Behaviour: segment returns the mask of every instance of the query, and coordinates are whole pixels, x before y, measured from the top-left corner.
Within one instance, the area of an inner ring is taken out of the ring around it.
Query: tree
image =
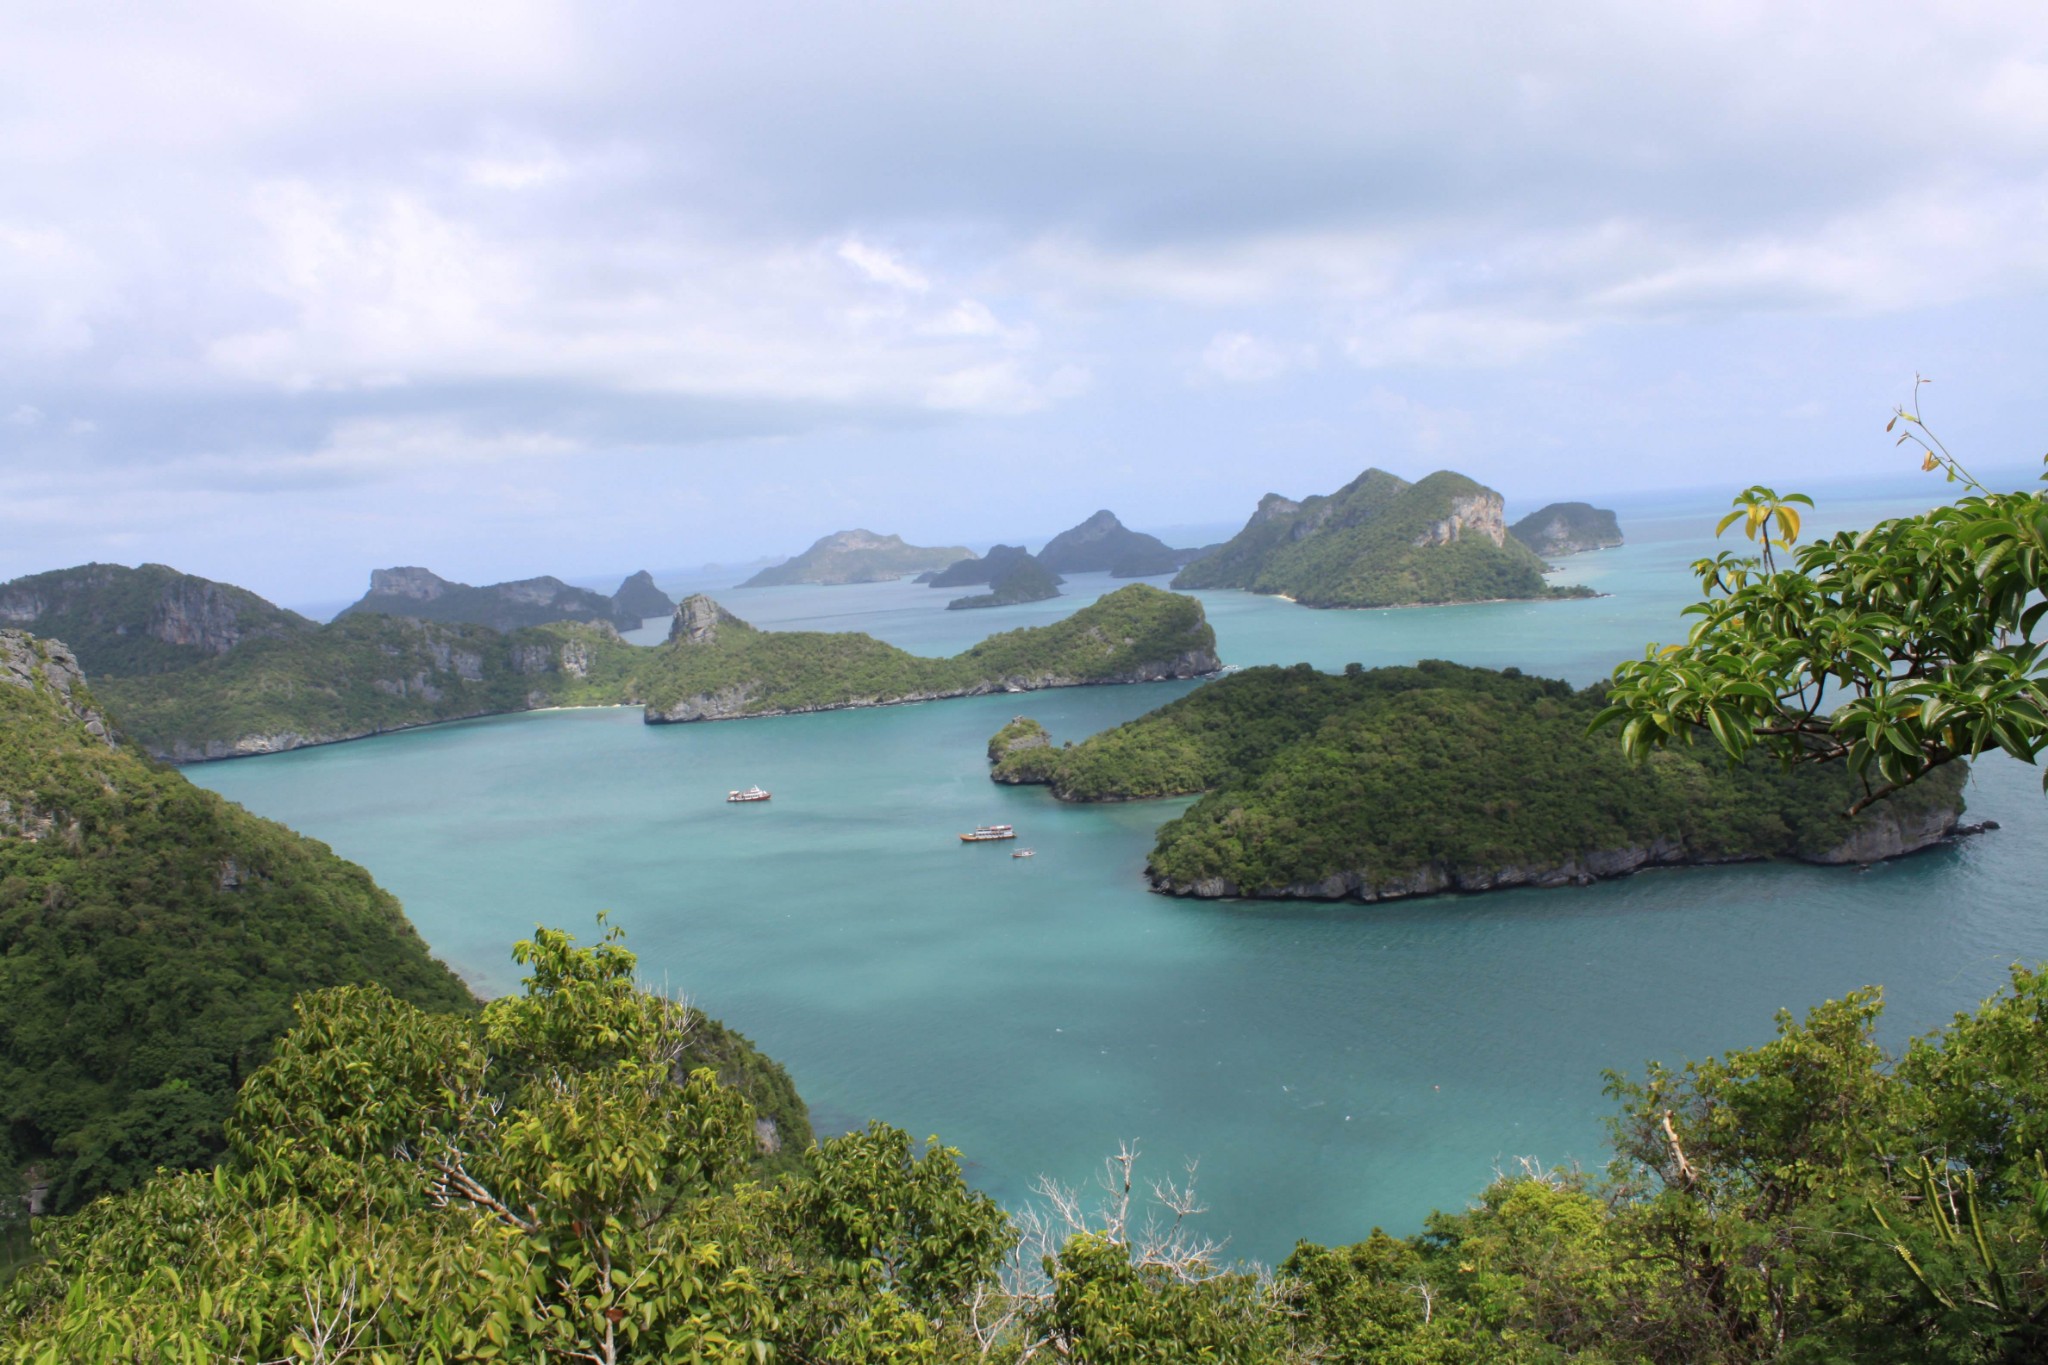
[[[1707,735],[1735,760],[1758,748],[1788,763],[1844,763],[1861,784],[1852,815],[1951,761],[1998,749],[2031,764],[2048,744],[2048,697],[2039,635],[2048,603],[2048,491],[1992,492],[1968,473],[1915,413],[1900,408],[1887,428],[1923,451],[1922,466],[1969,490],[1953,504],[1799,546],[1800,508],[1812,500],[1756,485],[1738,496],[1716,534],[1738,523],[1760,551],[1752,557],[1723,552],[1695,564],[1704,599],[1685,610],[1697,620],[1684,643],[1650,649],[1615,669],[1608,705],[1593,725],[1617,725],[1630,755]]]

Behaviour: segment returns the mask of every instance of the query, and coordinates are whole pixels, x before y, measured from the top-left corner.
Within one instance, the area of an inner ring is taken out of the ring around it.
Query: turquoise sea
[[[825,1129],[881,1118],[963,1148],[977,1182],[1006,1201],[1024,1201],[1036,1176],[1086,1182],[1121,1140],[1136,1140],[1154,1177],[1198,1161],[1208,1229],[1243,1257],[1277,1260],[1297,1238],[1352,1241],[1378,1225],[1410,1232],[1432,1207],[1461,1205],[1517,1157],[1595,1165],[1604,1160],[1603,1071],[1701,1056],[1767,1038],[1773,1017],[1871,983],[1886,990],[1890,1042],[1938,1024],[1999,988],[2009,963],[2048,960],[2048,806],[2033,768],[1987,760],[1969,788],[1971,809],[2005,828],[1949,848],[1861,871],[1773,865],[1651,873],[1594,887],[1441,898],[1377,908],[1182,902],[1148,894],[1139,875],[1154,829],[1184,802],[1062,808],[1038,789],[999,789],[986,780],[985,738],[1020,711],[1075,739],[1157,707],[1196,683],[1060,691],[732,723],[648,728],[633,709],[555,712],[450,725],[283,755],[187,768],[192,779],[333,845],[397,893],[436,951],[487,992],[517,984],[508,945],[541,922],[592,932],[600,908],[624,925],[650,982],[682,991],[784,1061]],[[1370,666],[1432,656],[1591,681],[1651,640],[1676,638],[1715,506],[1624,510],[1628,547],[1567,560],[1562,576],[1610,594],[1590,601],[1324,613],[1237,592],[1202,594],[1227,662]],[[944,593],[911,584],[715,591],[728,608],[766,628],[863,629],[920,652],[951,653],[996,630],[1049,621],[1119,584],[1083,575],[1055,603],[947,614]],[[1036,858],[956,841],[959,829],[1012,821]],[[1896,499],[1824,506],[1811,530],[1913,509]],[[724,791],[755,782],[775,791],[772,804],[729,807]]]

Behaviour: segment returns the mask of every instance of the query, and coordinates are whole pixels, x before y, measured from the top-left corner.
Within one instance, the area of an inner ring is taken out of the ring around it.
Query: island
[[[1268,493],[1236,538],[1189,564],[1171,581],[1175,589],[1232,588],[1282,595],[1305,606],[1356,608],[1592,596],[1587,588],[1553,588],[1544,581],[1545,564],[1535,552],[1507,535],[1501,495],[1454,471],[1438,471],[1414,484],[1383,470],[1369,469],[1334,494],[1295,501]]]
[[[650,573],[644,569],[624,579],[612,598],[615,609],[613,618],[641,622],[652,618],[670,616],[677,603],[656,586]],[[621,630],[634,628],[621,623]]]
[[[649,724],[776,714],[1059,686],[1197,677],[1217,670],[1213,631],[1196,599],[1134,583],[1053,624],[999,634],[948,660],[918,657],[860,633],[758,631],[702,594],[687,598],[674,612],[669,640],[653,649],[627,644],[608,622],[556,622],[504,633],[473,624],[355,613],[311,631],[249,641],[230,653],[178,671],[106,680],[98,690],[121,732],[155,757],[184,763],[278,752],[439,722],[559,706],[638,705]]]
[[[1000,545],[992,548],[989,556],[981,564],[989,565],[986,580],[992,590],[988,593],[957,598],[948,603],[948,610],[996,607],[1051,599],[1060,595],[1059,588],[1065,579],[1046,568],[1043,563],[1020,548]],[[934,587],[943,585],[935,580]],[[998,558],[998,551],[1006,552]]]
[[[1032,558],[1022,545],[995,544],[985,556],[964,558],[955,562],[942,570],[918,575],[914,580],[939,589],[989,584],[1002,568]]]
[[[744,588],[797,584],[836,585],[888,581],[928,571],[942,571],[960,561],[977,557],[966,546],[922,547],[909,545],[898,535],[880,535],[864,529],[853,529],[824,536],[800,555],[759,572],[737,586]]]
[[[1205,676],[1220,669],[1213,632],[1198,600],[1133,583],[1054,623],[1000,633],[949,659],[916,656],[861,633],[759,631],[703,596],[688,598],[678,609],[670,643],[642,663],[635,679],[649,723],[697,721],[830,710],[1079,685],[1146,682]]]
[[[150,562],[134,568],[116,564],[93,563],[30,575],[0,585],[0,625],[63,640],[94,676],[135,676],[184,668],[224,654],[251,639],[289,637],[318,629],[315,621],[271,603],[251,591]]]
[[[1104,572],[1122,578],[1160,576],[1175,572],[1199,552],[1171,547],[1152,535],[1128,530],[1111,511],[1104,509],[1053,538],[1038,554],[1039,563],[1057,573]]]
[[[638,610],[596,592],[568,584],[556,577],[544,576],[476,587],[447,580],[422,567],[402,567],[374,570],[367,595],[343,610],[341,616],[372,614],[430,621],[481,625],[503,632],[560,621],[605,622],[619,629],[637,629],[644,619]],[[630,578],[621,589],[635,584]]]
[[[1559,556],[1621,546],[1624,542],[1616,515],[1612,510],[1597,508],[1583,502],[1560,502],[1550,504],[1518,520],[1508,528],[1510,535],[1541,556]]]
[[[1665,750],[1640,765],[1626,759],[1613,732],[1587,733],[1605,691],[1522,674],[1427,661],[1414,666],[1324,674],[1305,665],[1246,669],[1079,744],[1055,747],[1037,724],[1020,716],[990,740],[991,777],[998,782],[1047,784],[1062,801],[1111,801],[1200,794],[1199,801],[1160,828],[1146,871],[1153,890],[1187,897],[1382,901],[1438,893],[1581,884],[1646,868],[1780,858],[1827,864],[1863,864],[1910,853],[1960,833],[1966,765],[1953,763],[1850,820],[1855,780],[1840,767],[1784,767],[1763,760],[1733,767],[1712,743]]]

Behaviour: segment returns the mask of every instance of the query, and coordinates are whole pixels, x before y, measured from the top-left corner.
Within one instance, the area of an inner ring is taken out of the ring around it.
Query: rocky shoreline
[[[1895,812],[1870,812],[1883,817],[1859,830],[1840,845],[1820,853],[1781,859],[1764,855],[1720,856],[1689,854],[1677,841],[1659,840],[1646,847],[1596,851],[1555,865],[1449,869],[1437,863],[1402,875],[1376,877],[1370,870],[1349,870],[1312,882],[1247,890],[1219,877],[1183,882],[1159,875],[1149,862],[1144,872],[1150,889],[1159,894],[1198,899],[1291,900],[1382,902],[1448,893],[1468,894],[1525,887],[1541,889],[1586,885],[1652,870],[1772,861],[1792,861],[1825,866],[1863,866],[1908,856],[1999,828],[1997,821],[1962,823],[1955,809],[1930,810],[1920,822],[1902,818]]]

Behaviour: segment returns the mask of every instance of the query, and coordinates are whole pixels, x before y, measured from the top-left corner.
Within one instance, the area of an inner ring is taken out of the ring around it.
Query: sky
[[[15,0],[0,9],[0,578],[93,560],[169,563],[289,602],[354,598],[375,566],[418,563],[470,583],[548,573],[574,578],[784,555],[853,525],[935,545],[1043,538],[1106,506],[1140,529],[1241,521],[1262,493],[1326,493],[1374,464],[1411,478],[1453,467],[1504,492],[1511,515],[1550,500],[1851,480],[1912,469],[1882,428],[1922,374],[1924,414],[1967,464],[2026,472],[2048,446],[2048,12],[2038,1],[1794,3],[1101,3],[890,0],[443,5],[426,0],[137,4]]]

